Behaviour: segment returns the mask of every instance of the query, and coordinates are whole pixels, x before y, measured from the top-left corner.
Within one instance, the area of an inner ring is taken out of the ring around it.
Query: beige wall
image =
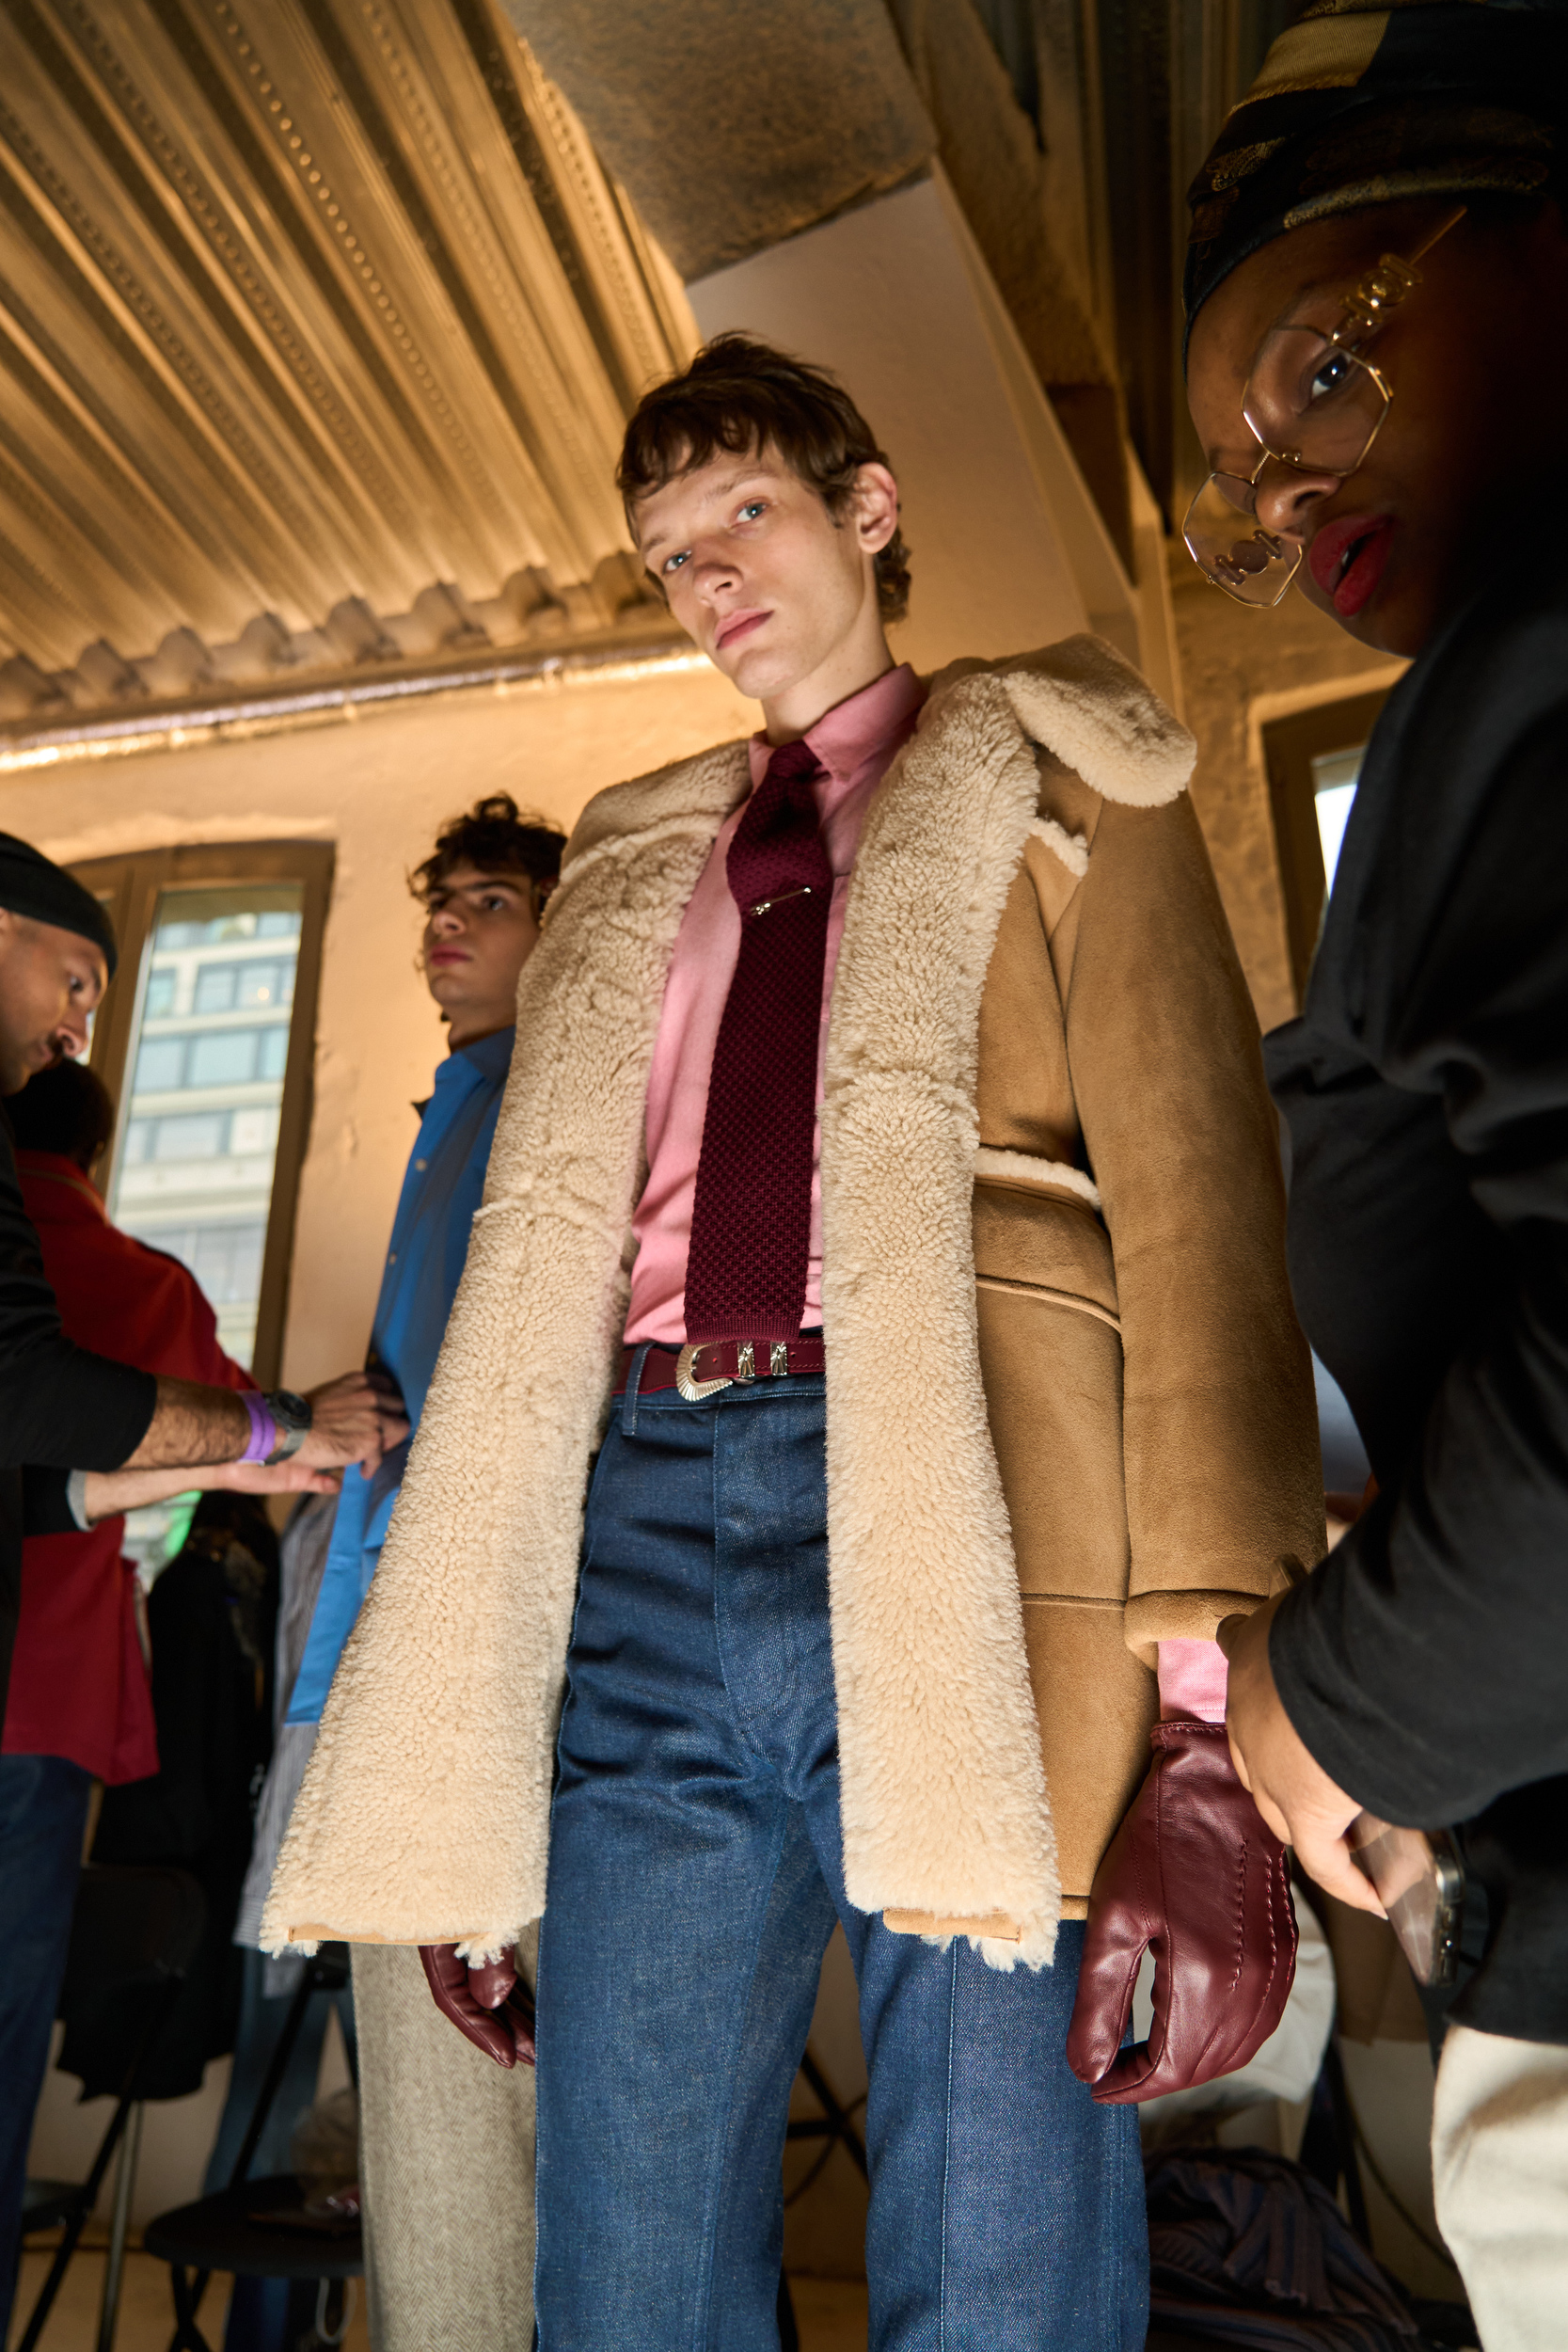
[[[1204,580],[1178,541],[1171,556],[1171,602],[1180,658],[1185,719],[1199,745],[1192,790],[1261,1025],[1266,1030],[1295,1014],[1281,885],[1261,748],[1261,726],[1292,711],[1394,683],[1404,664],[1365,651],[1293,589],[1275,612],[1251,613]]]
[[[1142,644],[1146,627],[1164,628],[1158,599],[1147,612],[1124,572],[1101,516],[960,211],[940,173],[689,285],[688,294],[703,335],[741,328],[836,372],[885,446],[899,481],[914,580],[911,612],[895,648],[924,670],[962,656],[1003,657],[1093,627],[1159,679],[1168,663],[1163,644]]]
[[[758,714],[701,660],[689,657],[633,677],[568,679],[436,699],[404,709],[289,734],[109,760],[73,762],[0,781],[0,824],[63,862],[180,842],[304,838],[333,840],[338,853],[322,978],[313,1125],[302,1178],[284,1365],[285,1381],[302,1388],[362,1360],[401,1177],[416,1129],[411,1104],[428,1093],[444,1032],[413,962],[419,930],[404,875],[429,847],[438,820],[497,788],[568,825],[594,790],[754,727]]]

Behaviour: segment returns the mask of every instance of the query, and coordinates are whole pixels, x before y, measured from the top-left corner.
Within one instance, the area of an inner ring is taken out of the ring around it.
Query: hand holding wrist
[[[1227,1724],[1234,1767],[1272,1832],[1292,1847],[1310,1878],[1348,1905],[1383,1915],[1374,1892],[1352,1860],[1344,1833],[1362,1807],[1323,1770],[1296,1731],[1278,1694],[1270,1660],[1270,1634],[1275,1615],[1289,1596],[1278,1596],[1251,1616],[1227,1618],[1218,1632],[1229,1661]]]

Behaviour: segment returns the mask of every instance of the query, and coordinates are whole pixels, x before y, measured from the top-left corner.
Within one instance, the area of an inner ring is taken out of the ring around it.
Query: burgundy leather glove
[[[1096,1872],[1090,1899],[1083,1964],[1067,2045],[1068,2063],[1101,2104],[1135,2102],[1205,2083],[1246,2064],[1279,2024],[1293,1978],[1297,1937],[1284,1848],[1268,1829],[1234,1771],[1225,1726],[1192,1720],[1161,1721],[1151,1732],[1154,1762]],[[1155,1955],[1154,2020],[1148,2042],[1121,2049],[1145,1947]]]
[[[526,1985],[519,1978],[514,1958],[470,1965],[458,1956],[455,1945],[420,1946],[420,1958],[436,2006],[474,2045],[504,2068],[535,2064],[534,2004]]]

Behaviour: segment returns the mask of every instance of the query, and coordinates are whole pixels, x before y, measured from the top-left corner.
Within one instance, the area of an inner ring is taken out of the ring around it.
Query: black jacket
[[[0,1712],[3,1716],[20,1599],[23,1534],[65,1532],[74,1527],[65,1504],[65,1476],[72,1469],[107,1470],[119,1467],[137,1447],[150,1423],[156,1401],[155,1377],[79,1348],[64,1338],[54,1294],[44,1273],[37,1237],[23,1204],[9,1127],[0,1114]]]
[[[1270,1078],[1291,1135],[1291,1261],[1298,1308],[1311,1342],[1349,1397],[1381,1490],[1377,1503],[1275,1617],[1270,1656],[1283,1704],[1315,1757],[1347,1791],[1384,1818],[1424,1826],[1469,1822],[1468,1859],[1493,1899],[1494,1950],[1454,2013],[1484,2029],[1568,2043],[1568,597],[1548,530],[1425,651],[1388,701],[1370,743],[1302,1018],[1267,1041]]]
[[[202,1887],[205,1925],[171,2013],[141,2063],[137,2095],[160,2100],[198,2090],[207,2061],[233,2048],[242,1991],[243,1955],[232,1936],[254,1837],[254,1801],[271,1754],[272,1688],[278,1583],[278,1544],[260,1498],[216,1493],[201,1497],[183,1551],[158,1576],[148,1605],[160,1769],[155,1776],[105,1790],[92,1853],[95,1864],[179,1867],[191,1872]],[[82,2077],[85,2098],[119,2087],[144,2019],[118,1994],[79,2005],[69,2014],[60,2067]]]

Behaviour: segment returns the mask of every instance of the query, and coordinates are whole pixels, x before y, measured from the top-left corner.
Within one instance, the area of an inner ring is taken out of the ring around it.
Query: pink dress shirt
[[[745,803],[725,820],[687,909],[671,961],[651,1068],[645,1114],[649,1176],[632,1222],[638,1245],[626,1337],[628,1345],[652,1341],[677,1347],[685,1343],[684,1288],[694,1187],[718,1031],[738,953],[741,918],[726,880],[726,856]],[[831,998],[849,882],[866,807],[896,753],[912,734],[926,691],[909,665],[902,664],[824,714],[804,738],[824,771],[814,787],[834,882],[827,931],[816,1100],[820,1108]],[[814,1147],[809,1272],[802,1328],[821,1322],[820,1127]],[[752,789],[761,782],[773,748],[760,733],[749,744]]]
[[[1158,1680],[1162,1719],[1196,1718],[1212,1724],[1225,1721],[1227,1686],[1227,1661],[1216,1642],[1187,1638],[1163,1641],[1158,1645]]]

